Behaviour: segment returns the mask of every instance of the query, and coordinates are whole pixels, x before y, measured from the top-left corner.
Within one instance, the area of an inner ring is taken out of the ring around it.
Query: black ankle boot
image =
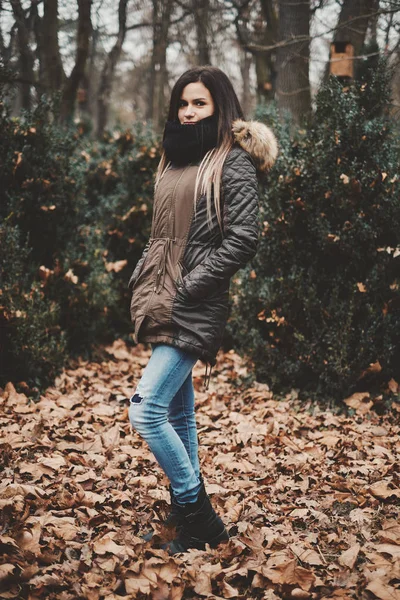
[[[171,508],[169,513],[162,525],[170,529],[176,528],[178,532],[182,524],[183,519],[179,510],[179,506],[180,506],[177,502],[173,493],[171,485],[169,485],[170,503]],[[150,541],[153,537],[155,531],[152,530],[140,537],[145,541]],[[203,478],[202,474],[199,474],[199,480],[203,485]]]
[[[188,549],[193,548],[204,550],[207,543],[214,549],[219,543],[229,541],[229,535],[222,521],[213,508],[204,486],[203,482],[198,497],[195,503],[187,503],[183,505],[176,503],[176,507],[180,516],[182,524],[179,529],[177,538],[161,546],[171,555],[187,551]]]
[[[169,486],[170,499],[170,503],[171,509],[164,522],[163,525],[168,528],[178,528],[182,523],[182,519],[179,510],[179,506],[176,500],[172,490],[172,486]]]
[[[170,500],[170,504],[171,508],[165,520],[162,524],[169,529],[176,528],[178,531],[182,523],[182,519],[177,507],[177,503],[173,494],[172,488],[173,487],[169,486]],[[144,541],[148,542],[152,540],[154,533],[153,529],[149,531],[149,532],[141,536]]]
[[[164,526],[171,528],[175,528],[179,529],[182,525],[183,521],[181,513],[179,509],[181,505],[176,501],[171,485],[169,486],[170,500],[170,504],[171,508],[170,512],[166,518],[164,522]],[[200,482],[204,487],[204,480],[202,475],[200,472],[199,477]]]

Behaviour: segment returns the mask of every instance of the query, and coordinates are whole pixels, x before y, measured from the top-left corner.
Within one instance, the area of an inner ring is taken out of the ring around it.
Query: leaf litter
[[[0,598],[72,600],[79,598],[94,600],[210,598],[283,599],[295,598],[400,600],[400,427],[397,406],[384,415],[377,415],[368,394],[355,395],[343,401],[354,411],[353,417],[298,400],[295,391],[283,398],[275,398],[265,383],[243,389],[236,381],[248,373],[246,363],[232,351],[219,354],[209,391],[202,391],[202,363],[194,368],[202,473],[214,505],[231,531],[231,541],[217,549],[195,550],[173,557],[140,537],[153,527],[156,541],[167,535],[161,524],[168,511],[168,481],[145,444],[132,429],[128,417],[129,399],[151,352],[140,344],[130,350],[121,340],[106,349],[108,359],[98,363],[84,361],[65,371],[36,403],[9,384],[0,393],[0,465],[2,473],[0,488]]]

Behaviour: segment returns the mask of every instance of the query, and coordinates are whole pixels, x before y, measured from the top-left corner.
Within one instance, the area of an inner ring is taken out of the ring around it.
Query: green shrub
[[[59,325],[59,306],[46,298],[42,287],[39,282],[33,282],[29,276],[27,267],[30,259],[30,252],[26,245],[21,247],[19,229],[7,222],[0,225],[0,380],[2,384],[9,380],[17,382],[25,381],[31,386],[38,386],[50,383],[63,363],[66,349],[65,336]]]
[[[235,299],[230,326],[237,343],[254,358],[257,377],[280,391],[298,386],[302,392],[329,398],[340,398],[361,387],[374,376],[370,365],[378,363],[382,369],[379,376],[386,379],[399,376],[400,302],[399,284],[400,224],[399,143],[386,112],[389,98],[389,73],[383,64],[379,69],[366,71],[362,81],[344,89],[335,78],[319,93],[312,127],[290,143],[285,126],[280,126],[281,155],[264,185],[261,200],[262,233],[257,257],[243,273],[234,295]]]
[[[104,234],[104,249],[108,267],[113,269],[113,285],[119,300],[110,306],[109,318],[114,334],[126,337],[131,331],[129,312],[130,295],[127,287],[127,283],[134,267],[139,259],[150,234],[154,180],[154,174],[160,158],[160,143],[148,129],[138,123],[134,131],[115,132],[113,136],[105,135],[102,141],[89,145],[86,156],[88,161],[87,184],[87,196],[92,221],[98,223]]]
[[[43,99],[32,113],[24,113],[19,119],[11,118],[4,104],[0,103],[0,165],[0,266],[0,321],[1,329],[0,352],[0,386],[9,381],[26,381],[28,385],[39,387],[50,382],[69,356],[80,354],[90,355],[93,345],[131,332],[127,283],[150,232],[153,175],[159,156],[159,148],[147,129],[140,127],[135,131],[105,135],[101,142],[93,142],[84,137],[82,128],[65,130],[52,122],[53,107]]]

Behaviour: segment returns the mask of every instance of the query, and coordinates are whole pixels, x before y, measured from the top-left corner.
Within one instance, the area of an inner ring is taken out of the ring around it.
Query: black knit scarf
[[[191,163],[196,163],[200,161],[208,151],[217,145],[218,137],[218,120],[215,114],[199,121],[192,125],[184,125],[174,121],[167,121],[164,131],[163,144],[166,154],[167,159],[174,164],[181,165],[185,165]]]

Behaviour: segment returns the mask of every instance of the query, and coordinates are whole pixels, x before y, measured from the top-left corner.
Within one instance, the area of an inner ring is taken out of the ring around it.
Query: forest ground
[[[248,367],[233,351],[219,355],[208,392],[202,390],[204,368],[199,362],[194,369],[202,472],[212,501],[232,533],[231,541],[221,547],[170,557],[156,545],[167,535],[157,518],[167,515],[168,483],[145,444],[131,428],[128,417],[129,397],[150,354],[142,345],[129,349],[119,340],[105,350],[105,358],[96,362],[81,361],[65,371],[36,403],[8,384],[0,396],[0,467],[2,471],[0,486],[0,598],[73,600],[83,598],[90,600],[213,598],[277,599],[282,598],[348,598],[400,600],[400,405],[396,403],[382,416],[375,411],[375,400],[364,393],[345,400],[351,412],[328,409],[308,401],[300,401],[295,391],[283,398],[274,397],[267,385],[256,383],[246,388],[236,383],[246,377]],[[144,543],[140,537],[152,522],[155,527],[155,544]]]

